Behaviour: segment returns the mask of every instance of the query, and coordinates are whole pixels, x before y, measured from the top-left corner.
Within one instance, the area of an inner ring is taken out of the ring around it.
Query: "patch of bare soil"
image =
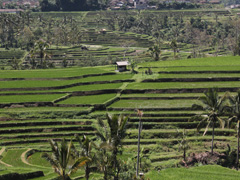
[[[222,159],[226,159],[226,154],[224,153],[213,152],[215,153],[211,154],[211,152],[203,152],[201,153],[191,153],[189,157],[186,158],[186,161],[182,161],[180,164],[186,167],[193,166],[198,163],[200,163],[204,165],[217,164],[219,164],[219,161]]]

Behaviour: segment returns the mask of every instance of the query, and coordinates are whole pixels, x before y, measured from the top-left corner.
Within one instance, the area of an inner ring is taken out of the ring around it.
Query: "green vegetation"
[[[182,68],[187,66],[188,67],[195,67],[197,68],[205,66],[210,67],[208,68],[215,67],[221,67],[225,66],[229,67],[233,66],[238,66],[240,65],[239,58],[236,56],[226,56],[222,57],[213,57],[203,58],[187,59],[176,61],[168,61],[150,62],[142,63],[141,66],[144,67],[177,67]],[[214,68],[212,68],[212,71],[214,71]]]
[[[67,100],[59,102],[59,104],[102,104],[108,100],[109,100],[116,96],[116,94],[102,94],[104,95],[99,95],[83,96],[74,96],[70,98],[67,99]]]
[[[14,95],[0,96],[0,102],[1,104],[8,103],[16,103],[33,102],[51,102],[57,99],[66,95],[67,94],[50,94],[46,95]]]
[[[13,71],[9,71],[3,70],[5,71],[0,71],[1,75],[1,78],[59,78],[81,76],[91,74],[97,74],[106,73],[107,71],[100,69],[102,68],[92,67],[88,67],[84,68],[76,68],[58,69],[49,69],[34,70],[22,71],[17,71],[11,70]]]
[[[186,88],[184,89],[197,88],[209,88],[213,87],[213,82],[169,82],[164,82],[162,83],[133,83],[128,85],[127,88],[128,89],[181,89]],[[227,88],[236,87],[236,88],[240,86],[240,82],[238,81],[229,81],[225,82],[214,82],[214,87],[223,88]]]
[[[1,129],[1,147],[5,148],[3,152],[1,161],[14,167],[5,166],[2,173],[17,172],[31,172],[37,169],[42,170],[46,176],[36,178],[40,180],[57,177],[52,171],[51,167],[41,158],[42,152],[50,151],[47,139],[54,139],[57,143],[64,138],[69,142],[72,138],[75,148],[80,147],[74,138],[75,134],[88,136],[89,141],[93,141],[98,146],[91,152],[97,155],[101,163],[101,157],[107,157],[109,162],[98,164],[99,168],[107,167],[110,171],[123,167],[119,176],[124,179],[124,168],[128,169],[131,175],[135,174],[134,166],[136,162],[138,130],[139,119],[134,109],[143,110],[141,139],[140,143],[143,148],[140,152],[141,164],[141,171],[145,172],[146,177],[153,179],[158,177],[167,178],[176,178],[168,170],[154,171],[155,170],[170,168],[180,166],[183,152],[179,152],[179,144],[180,138],[178,134],[183,132],[185,128],[187,132],[185,138],[190,147],[186,154],[186,158],[193,153],[200,153],[211,150],[212,130],[211,125],[203,138],[204,129],[197,133],[196,129],[200,121],[199,119],[190,120],[192,116],[199,115],[203,113],[199,105],[195,109],[192,104],[203,105],[198,98],[203,97],[203,93],[182,92],[174,93],[173,89],[205,89],[213,87],[219,87],[221,98],[224,94],[224,88],[237,88],[239,84],[238,80],[230,81],[219,81],[213,78],[211,81],[181,82],[141,82],[141,80],[148,79],[164,78],[164,74],[143,75],[139,73],[134,75],[129,72],[106,75],[101,73],[113,72],[116,67],[110,66],[104,67],[56,69],[48,70],[2,71],[7,73],[0,78],[1,89],[7,88],[36,87],[50,87],[85,82],[87,85],[77,85],[69,88],[38,90],[29,90],[21,89],[9,91],[1,91],[0,104],[4,104],[5,108],[0,108]],[[148,66],[161,67],[161,63],[169,64],[174,63],[175,74],[165,74],[170,78],[184,78],[188,80],[192,78],[206,78],[212,75],[219,78],[230,77],[238,78],[238,73],[231,72],[238,68],[233,66],[232,61],[236,62],[236,58],[225,59],[231,65],[223,64],[224,57],[215,57],[211,61],[222,63],[230,72],[213,74],[214,70],[211,63],[206,63],[204,59],[193,60],[191,66],[186,67],[189,60],[164,61],[152,63]],[[101,140],[96,141],[96,129],[95,124],[99,118],[105,125],[109,120],[106,116],[106,111],[112,114],[123,114],[129,118],[125,138],[121,142],[113,155],[110,146],[106,146],[110,139],[100,146]],[[214,152],[226,153],[228,143],[232,149],[236,149],[237,141],[235,129],[226,129],[214,128]],[[185,169],[176,169],[176,177],[186,174],[187,179],[194,172],[199,173],[203,171],[202,167]],[[177,74],[184,68],[195,68],[197,72],[201,63],[203,68],[212,70],[206,74],[190,73]],[[101,173],[91,172],[89,178],[101,179],[104,175],[113,177],[117,175],[106,172],[100,169]],[[214,178],[221,179],[224,175],[210,172],[198,177],[209,179]],[[135,90],[147,90],[167,90],[160,93],[149,92],[139,93]],[[80,170],[70,178],[74,179],[84,175],[86,171]],[[81,76],[91,74],[98,74],[97,76],[87,77],[78,77],[74,79],[63,79],[67,77]],[[26,78],[25,80],[9,80],[17,76],[16,72],[20,72],[18,76]],[[110,82],[117,80],[130,80],[136,80],[132,82]],[[138,64],[138,72],[143,67],[149,68],[144,64]],[[212,166],[214,172],[220,167]],[[235,90],[228,95],[237,95]],[[227,120],[228,116],[222,115],[222,119]],[[103,84],[98,84],[99,81],[108,81]],[[52,102],[46,105],[39,102]],[[17,104],[10,107],[9,103]],[[216,121],[216,128],[220,123]],[[7,96],[3,93],[12,93]],[[37,149],[31,153],[31,149]],[[49,70],[49,77],[46,76]],[[232,175],[233,180],[236,174]],[[206,127],[207,123],[202,124]]]
[[[229,169],[218,166],[208,165],[209,166],[193,167],[188,169],[182,168],[171,168],[160,171],[161,172],[156,171],[152,171],[145,175],[152,180],[164,179],[165,180],[177,179],[184,180],[188,179],[195,180],[200,180],[204,179],[209,180],[215,179],[222,180],[235,180],[239,179],[240,175],[239,172]]]
[[[111,107],[115,108],[119,107],[124,108],[136,108],[140,109],[151,108],[180,108],[184,107],[189,108],[194,104],[198,103],[198,100],[189,100],[185,101],[181,100],[122,100],[120,101],[119,101],[110,106]]]

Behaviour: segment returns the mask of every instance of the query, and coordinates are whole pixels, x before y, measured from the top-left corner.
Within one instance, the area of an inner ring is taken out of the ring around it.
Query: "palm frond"
[[[221,128],[224,129],[225,125],[225,121],[223,120],[219,117],[217,117],[217,119],[219,122]]]
[[[60,171],[62,171],[58,168],[61,168],[59,166],[59,162],[58,162],[51,157],[52,156],[47,153],[43,153],[41,157],[48,161],[53,168],[54,168],[55,172],[57,172],[60,176]]]
[[[226,120],[227,124],[227,128],[230,128],[230,125],[232,121],[237,119],[237,117],[235,116],[232,117]]]
[[[111,150],[109,151],[113,150],[113,147],[110,143],[106,142],[102,142],[99,146],[100,149]]]
[[[75,162],[70,168],[69,172],[67,173],[68,175],[69,176],[74,173],[81,167],[85,165],[88,161],[91,161],[91,159],[87,157],[80,157],[82,158],[78,158]]]
[[[211,122],[210,120],[207,125],[203,134],[204,137],[207,132]]]
[[[97,121],[97,122],[100,127],[104,127],[105,125],[103,121],[104,120],[102,120],[98,118]]]
[[[104,122],[102,121],[104,120],[98,119],[97,120],[97,125],[99,126],[95,126],[96,132],[97,137],[101,139],[101,141],[107,141],[109,135],[107,131],[108,131],[108,130]]]
[[[55,160],[60,158],[59,157],[60,154],[57,142],[56,142],[51,139],[50,138],[49,143],[50,143],[53,155],[53,157]]]

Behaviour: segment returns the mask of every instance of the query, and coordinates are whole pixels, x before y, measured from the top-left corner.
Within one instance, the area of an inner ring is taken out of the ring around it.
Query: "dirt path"
[[[6,163],[0,160],[0,164],[2,164],[8,167],[13,167],[13,166]],[[3,152],[4,152],[6,148],[4,146],[0,151],[0,156],[1,156]]]
[[[26,158],[25,158],[27,153],[31,150],[33,149],[29,148],[27,150],[21,154],[21,160],[24,164],[34,167],[46,169],[49,169],[49,167],[45,167],[37,165],[31,164],[28,162]]]
[[[26,164],[30,166],[34,166],[28,162],[25,158],[26,153],[31,150],[30,148],[28,149],[24,152],[21,154],[21,161]]]

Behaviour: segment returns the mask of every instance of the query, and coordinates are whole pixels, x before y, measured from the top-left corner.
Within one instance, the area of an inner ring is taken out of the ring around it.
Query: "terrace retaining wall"
[[[36,172],[23,173],[25,174],[13,173],[5,174],[0,176],[0,180],[25,180],[35,178],[44,176],[44,173],[41,171],[34,171]]]
[[[236,77],[221,77],[221,78],[216,77],[212,78],[211,77],[207,78],[169,78],[153,79],[146,79],[141,82],[211,82],[228,81],[240,81],[240,78]]]
[[[105,94],[118,93],[122,90],[118,89],[106,89],[104,90],[100,90],[86,91],[80,91],[74,92],[73,91],[72,96],[81,96],[94,95]]]
[[[205,73],[210,74],[212,74],[221,73],[219,74],[224,73],[224,74],[231,73],[240,73],[240,71],[161,71],[157,73],[162,74],[207,74]],[[155,67],[158,68],[160,67]]]
[[[180,110],[178,111],[185,110],[192,110],[192,108],[190,107],[183,107],[181,108],[141,108],[141,110],[148,111],[176,111]],[[109,111],[125,111],[123,110],[128,111],[133,111],[137,108],[116,108],[110,107],[106,109]]]
[[[52,102],[25,102],[23,103],[10,103],[0,104],[0,108],[8,108],[23,107],[43,107],[50,106],[54,106],[54,103]]]
[[[37,138],[42,137],[47,138],[52,137],[50,138],[58,137],[62,138],[64,135],[64,137],[68,136],[72,137],[76,134],[83,136],[81,135],[93,135],[97,134],[93,131],[91,132],[82,132],[74,133],[70,133],[64,134],[66,133],[56,134],[55,133],[47,134],[43,133],[39,134],[32,134],[26,135],[28,134],[22,135],[7,136],[1,139],[13,139],[20,138],[24,139],[29,138]]]
[[[120,97],[121,100],[171,100],[175,99],[173,100],[178,99],[198,99],[198,97]]]
[[[203,93],[207,91],[209,89],[207,88],[188,88],[190,89],[184,88],[186,89],[128,89],[122,90],[121,94],[138,94],[143,93],[141,94],[148,93],[152,93],[150,94],[159,93]],[[239,90],[240,88],[240,87],[233,87],[229,88],[218,88],[218,91],[221,92],[227,92],[225,91],[235,92]]]

